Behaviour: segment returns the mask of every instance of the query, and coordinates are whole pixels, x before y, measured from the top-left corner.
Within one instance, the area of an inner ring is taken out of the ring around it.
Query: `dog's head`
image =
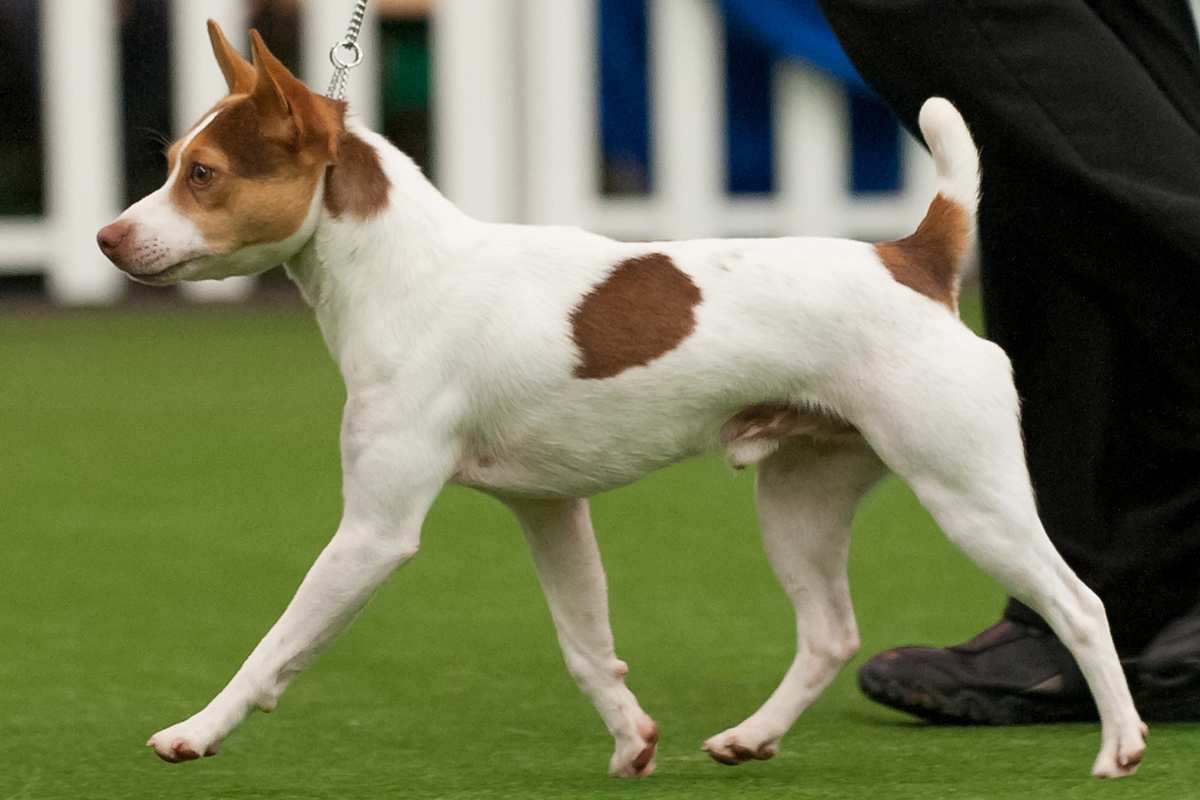
[[[257,31],[251,31],[253,64],[235,51],[214,21],[208,27],[214,53],[230,92],[168,151],[169,177],[160,189],[139,201],[99,232],[97,239],[101,250],[115,265],[139,281],[156,284],[258,273],[295,255],[314,232],[320,211],[326,168],[337,160],[339,137],[343,129],[344,105],[312,93],[268,50]]]

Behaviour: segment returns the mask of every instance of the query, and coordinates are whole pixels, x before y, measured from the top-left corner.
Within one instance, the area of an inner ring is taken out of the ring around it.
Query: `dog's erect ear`
[[[240,94],[252,92],[255,84],[255,67],[235,50],[225,36],[219,25],[210,18],[207,24],[209,36],[215,58],[226,81],[230,94]]]
[[[252,95],[259,112],[265,115],[277,117],[288,117],[292,115],[292,99],[301,93],[308,93],[307,88],[293,76],[284,64],[270,52],[261,36],[255,28],[250,33],[255,72],[255,83]]]
[[[336,161],[337,139],[341,128],[344,105],[313,93],[287,69],[285,65],[270,52],[257,30],[251,30],[252,53],[254,58],[255,82],[251,98],[262,118],[262,129],[265,134],[281,140],[290,140],[296,148],[317,152],[330,161]]]

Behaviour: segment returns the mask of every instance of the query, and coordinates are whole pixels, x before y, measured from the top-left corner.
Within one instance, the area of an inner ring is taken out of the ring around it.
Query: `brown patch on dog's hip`
[[[578,378],[597,379],[612,377],[632,367],[642,366],[674,349],[692,333],[696,324],[694,309],[702,300],[701,292],[688,275],[679,270],[670,257],[660,253],[653,253],[620,262],[604,281],[593,287],[571,314],[572,337],[582,357],[573,374]]]
[[[924,218],[914,233],[900,240],[875,244],[875,249],[881,261],[897,282],[956,311],[958,282],[962,261],[966,253],[970,222],[966,212],[961,205],[939,193],[934,197]]]

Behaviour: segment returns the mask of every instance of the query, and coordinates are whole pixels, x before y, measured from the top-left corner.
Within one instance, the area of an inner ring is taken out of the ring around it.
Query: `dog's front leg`
[[[349,424],[343,428],[343,450],[345,510],[338,530],[310,569],[284,613],[242,665],[231,681],[205,708],[188,719],[154,734],[147,743],[164,761],[177,762],[215,754],[223,738],[255,708],[271,711],[287,685],[332,638],[345,628],[378,587],[393,571],[412,557],[418,549],[422,519],[442,486],[452,460],[448,448],[432,446],[430,442],[381,432],[376,441],[359,428],[349,443],[347,433],[355,429]]]
[[[642,709],[623,679],[629,668],[616,657],[609,619],[606,582],[586,500],[508,500],[524,530],[556,629],[568,669],[584,693],[589,696],[616,741],[609,767],[610,774],[622,777],[645,777],[653,771],[658,726]]]

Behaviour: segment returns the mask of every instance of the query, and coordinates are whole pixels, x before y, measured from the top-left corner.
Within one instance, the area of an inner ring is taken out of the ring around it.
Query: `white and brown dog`
[[[767,554],[796,611],[797,654],[778,688],[754,714],[703,744],[715,760],[730,764],[773,756],[782,737],[857,649],[858,639],[846,578],[848,538],[856,503],[888,468],[907,481],[953,542],[1018,597],[1042,614],[1076,658],[1093,692],[1102,720],[1102,745],[1092,773],[1113,778],[1133,773],[1142,759],[1146,729],[1133,705],[1099,599],[1074,576],[1043,532],[1026,468],[1009,361],[998,347],[973,335],[956,317],[957,275],[974,247],[978,152],[960,115],[945,99],[930,99],[919,120],[937,166],[938,193],[914,235],[885,245],[819,238],[622,243],[572,228],[486,224],[466,217],[438,193],[404,154],[345,117],[343,105],[310,92],[253,36],[254,64],[240,57],[211,22],[212,45],[231,92],[171,149],[168,182],[99,232],[99,245],[114,263],[139,281],[156,284],[257,273],[282,262],[313,308],[348,389],[342,431],[344,514],[338,529],[281,617],[225,688],[201,712],[152,736],[148,744],[168,762],[210,755],[253,708],[271,710],[292,678],[349,622],[381,583],[417,552],[425,512],[447,481],[475,487],[502,499],[516,514],[529,542],[569,669],[615,738],[611,774],[642,777],[653,771],[657,728],[626,685],[608,622],[606,585],[585,499],[684,458],[721,450],[735,467],[757,464],[757,503]]]

